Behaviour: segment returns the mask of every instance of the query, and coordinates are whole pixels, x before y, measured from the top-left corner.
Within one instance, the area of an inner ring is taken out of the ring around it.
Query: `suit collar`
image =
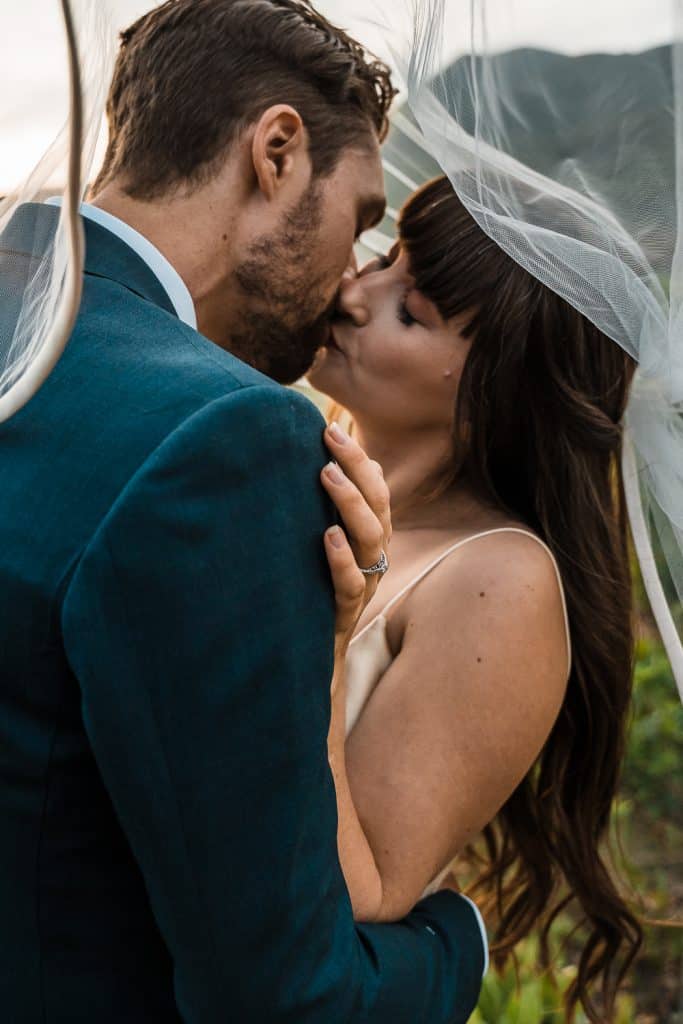
[[[146,237],[136,230],[133,226],[107,211],[90,203],[82,203],[80,209],[82,216],[88,220],[93,221],[126,243],[149,267],[156,276],[170,298],[178,317],[189,326],[196,330],[197,326],[196,312],[190,292],[176,269],[157,247]],[[62,199],[58,196],[46,201],[55,205],[61,205]]]
[[[120,238],[91,219],[83,217],[86,244],[85,273],[115,281],[130,291],[176,316],[177,312],[166,290],[145,260]],[[20,205],[0,238],[0,249],[10,249],[30,255],[43,253],[54,237],[60,212],[57,207],[40,203],[28,203]]]

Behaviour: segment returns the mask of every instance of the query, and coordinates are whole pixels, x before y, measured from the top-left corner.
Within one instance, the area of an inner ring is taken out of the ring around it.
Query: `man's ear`
[[[251,152],[254,170],[260,191],[266,199],[271,200],[304,166],[310,174],[310,159],[308,155],[307,139],[301,116],[293,107],[286,105],[276,105],[269,108],[261,116],[256,124],[252,142]]]

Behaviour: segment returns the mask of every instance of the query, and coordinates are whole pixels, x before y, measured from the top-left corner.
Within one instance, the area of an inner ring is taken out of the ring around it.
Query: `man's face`
[[[241,320],[231,335],[230,349],[237,356],[283,384],[295,383],[309,369],[319,348],[326,343],[343,274],[353,261],[353,246],[360,233],[378,223],[385,210],[385,196],[379,144],[375,140],[370,149],[350,149],[344,153],[336,169],[329,177],[312,181],[298,202],[284,216],[278,227],[250,244],[236,270],[236,278],[244,297]]]

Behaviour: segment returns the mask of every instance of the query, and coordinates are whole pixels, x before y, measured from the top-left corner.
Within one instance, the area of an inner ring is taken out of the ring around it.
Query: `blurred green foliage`
[[[626,798],[655,824],[672,823],[683,829],[683,707],[678,696],[666,656],[660,644],[651,637],[641,638],[638,645],[633,700],[633,713],[629,736],[628,752],[624,768],[622,791]]]
[[[491,971],[485,980],[478,1008],[470,1019],[470,1024],[552,1024],[561,1021],[562,1015],[559,1011],[562,999],[574,978],[574,968],[568,965],[558,966],[553,973],[541,973],[537,967],[539,961],[537,940],[531,936],[518,950],[518,970],[511,964],[501,976]],[[633,1024],[635,1009],[633,999],[628,993],[620,998],[616,1024]],[[586,1018],[580,1011],[576,1017],[576,1024],[586,1024]]]
[[[641,608],[641,638],[638,645],[633,698],[633,709],[621,788],[613,819],[622,852],[616,863],[638,897],[642,916],[651,919],[674,919],[683,923],[683,710],[667,659],[643,604]],[[683,1007],[683,930],[646,925],[644,950],[631,978],[636,1010],[633,1020],[652,1024],[681,1022]]]

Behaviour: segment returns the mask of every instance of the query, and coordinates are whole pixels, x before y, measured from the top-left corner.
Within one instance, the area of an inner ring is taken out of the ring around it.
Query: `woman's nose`
[[[338,310],[341,315],[351,319],[356,327],[364,327],[369,323],[370,315],[367,300],[361,278],[347,270],[342,279],[340,286],[338,300]]]

